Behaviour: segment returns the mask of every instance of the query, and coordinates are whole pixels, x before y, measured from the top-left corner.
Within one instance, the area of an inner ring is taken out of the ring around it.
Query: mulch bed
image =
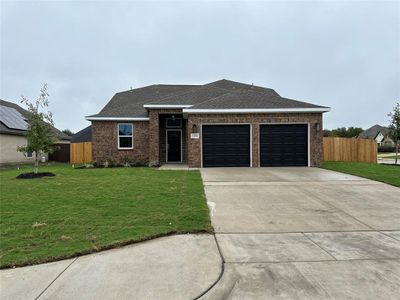
[[[16,179],[32,179],[46,177],[52,177],[57,176],[53,173],[49,172],[43,172],[37,173],[32,172],[28,173],[24,173],[17,176]]]

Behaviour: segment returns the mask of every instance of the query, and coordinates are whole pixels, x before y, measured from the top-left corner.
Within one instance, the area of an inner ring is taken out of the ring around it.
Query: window
[[[167,118],[166,121],[166,128],[181,128],[182,126],[182,119],[180,118]]]
[[[26,157],[28,158],[32,158],[33,156],[33,152],[29,151],[31,152],[26,152]]]
[[[127,123],[120,123],[122,124],[118,124],[118,149],[133,149],[133,124]]]

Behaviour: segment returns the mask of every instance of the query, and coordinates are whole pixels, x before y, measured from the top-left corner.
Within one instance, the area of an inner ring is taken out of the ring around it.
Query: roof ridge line
[[[210,101],[212,101],[220,97],[225,96],[228,94],[233,94],[238,91],[242,91],[246,92],[248,91],[253,93],[254,92],[261,94],[263,94],[263,92],[259,91],[252,90],[248,89],[238,88],[233,89],[235,90],[222,89],[228,91],[228,92],[223,94],[209,99],[202,102],[197,103],[197,104],[192,106],[191,109],[194,106],[200,105],[206,103]],[[273,98],[274,97],[282,98],[278,93],[276,97],[274,94]]]
[[[143,86],[141,87],[133,88],[126,90],[118,92],[117,91],[114,95],[116,94],[125,93],[136,90],[152,87],[159,86],[189,86],[193,87],[197,86],[201,86],[202,85],[186,84],[188,85],[182,84],[152,84],[150,85]]]

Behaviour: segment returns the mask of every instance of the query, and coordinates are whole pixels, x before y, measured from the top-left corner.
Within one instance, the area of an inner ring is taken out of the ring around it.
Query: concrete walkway
[[[133,299],[192,299],[200,295],[216,281],[221,271],[221,259],[213,236],[205,234],[197,235],[178,235],[156,239],[121,248],[52,263],[0,271],[0,299]]]
[[[216,231],[216,238],[224,259],[224,272],[221,279],[209,292],[204,295],[203,299],[398,299],[400,292],[400,189],[392,186],[349,175],[316,168],[216,168],[201,170],[208,202],[212,202],[213,212],[212,223]]]

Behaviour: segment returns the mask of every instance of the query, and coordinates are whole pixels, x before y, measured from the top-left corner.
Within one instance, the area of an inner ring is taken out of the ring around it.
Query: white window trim
[[[172,120],[172,118],[166,118],[165,121],[165,125],[166,129],[178,129],[182,128],[182,118],[176,118],[174,119],[177,120],[179,119],[180,121],[180,126],[168,126],[168,120]]]
[[[134,125],[131,123],[118,123],[117,126],[118,144],[118,149],[121,150],[129,150],[134,148],[134,138],[133,140],[134,134]],[[119,126],[122,125],[130,125],[132,128],[132,135],[120,135],[119,132]],[[132,141],[132,146],[130,147],[120,147],[120,137],[131,137]]]

